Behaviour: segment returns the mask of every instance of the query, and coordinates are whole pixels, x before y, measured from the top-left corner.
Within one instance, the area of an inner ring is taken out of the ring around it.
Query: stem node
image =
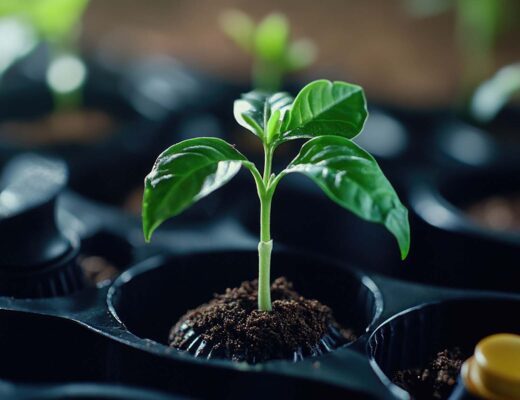
[[[273,240],[266,241],[260,241],[258,246],[259,260],[258,296],[258,309],[261,311],[271,311],[272,309],[271,303],[270,282],[270,272],[271,256],[273,245]]]

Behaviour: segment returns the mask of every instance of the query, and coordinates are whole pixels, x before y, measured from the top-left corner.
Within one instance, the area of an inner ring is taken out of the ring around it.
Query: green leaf
[[[500,31],[506,25],[504,18],[506,12],[503,0],[481,0],[476,2],[473,0],[458,0],[456,3],[457,10],[458,24],[457,28],[464,31],[459,33],[471,42],[463,44],[468,50],[479,50],[492,49]]]
[[[325,135],[334,135],[349,138],[355,137],[362,129],[368,114],[363,89],[359,86],[343,82],[331,82],[327,80],[318,80],[309,84],[302,89],[295,99],[292,107],[289,111],[282,127],[282,141],[298,138],[308,138]]]
[[[278,136],[282,122],[281,110],[277,109],[271,115],[267,123],[267,133],[266,142],[267,144],[271,144],[276,137]]]
[[[242,95],[241,99],[235,101],[234,106],[234,116],[238,123],[260,137],[262,141],[266,141],[265,135],[271,116],[278,110],[279,119],[283,117],[290,106],[293,99],[289,94],[283,92],[272,94],[260,91],[253,91]],[[275,121],[271,121],[271,126],[275,125]]]
[[[39,35],[47,40],[62,42],[70,41],[71,31],[80,21],[80,19],[85,9],[88,4],[88,0],[2,0],[5,4],[0,5],[0,14],[8,14],[17,15],[27,19],[30,24],[36,29]]]
[[[279,64],[282,63],[286,52],[289,36],[289,24],[286,17],[282,14],[274,13],[267,16],[258,24],[255,35],[255,44],[256,54],[261,58],[268,61]]]
[[[407,255],[410,245],[410,232],[407,209],[403,206],[391,184],[386,178],[373,157],[349,139],[336,136],[322,136],[310,140],[303,145],[300,152],[283,173],[299,172],[311,178],[326,194],[330,199],[364,219],[373,222],[383,224],[397,239],[403,260]]]
[[[219,20],[222,30],[239,46],[246,51],[252,53],[254,50],[255,33],[256,29],[254,21],[246,14],[240,10],[231,9],[222,13]]]
[[[145,179],[145,189],[143,197],[142,217],[145,239],[149,241],[153,232],[163,221],[180,213],[192,204],[206,196],[222,186],[235,176],[243,163],[247,163],[247,159],[231,145],[221,139],[215,138],[195,138],[181,142],[170,147],[159,155],[151,171]]]
[[[307,67],[313,63],[316,59],[317,51],[315,44],[311,41],[307,39],[302,39],[292,42],[288,49],[286,56],[286,68],[290,71],[295,71],[303,69]]]
[[[480,85],[475,92],[471,102],[471,112],[474,118],[480,122],[489,122],[495,117],[515,94],[520,93],[520,63],[515,63],[502,68],[491,78]]]

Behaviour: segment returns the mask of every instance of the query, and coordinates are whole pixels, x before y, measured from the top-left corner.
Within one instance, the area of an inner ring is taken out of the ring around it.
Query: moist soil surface
[[[482,226],[496,230],[511,231],[520,231],[520,192],[514,195],[504,196],[495,196],[484,199],[470,206],[467,210],[468,215],[476,222]]]
[[[226,358],[253,363],[274,359],[290,359],[294,360],[328,351],[341,344],[355,340],[355,335],[352,331],[341,327],[335,320],[330,308],[316,300],[307,299],[299,295],[294,289],[292,283],[282,277],[275,280],[271,286],[272,312],[257,311],[257,281],[245,281],[237,288],[228,288],[224,294],[215,294],[211,301],[187,312],[170,331],[169,346],[183,350],[188,350],[197,356]]]
[[[420,400],[439,400],[448,399],[455,386],[463,363],[467,357],[463,355],[462,351],[458,348],[441,350],[424,368],[417,368],[399,371],[395,374],[392,381],[411,394],[412,398]]]

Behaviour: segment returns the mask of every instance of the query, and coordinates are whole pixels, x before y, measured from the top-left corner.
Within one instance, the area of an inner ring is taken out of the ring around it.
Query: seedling
[[[248,15],[238,10],[230,10],[221,15],[220,22],[223,30],[239,47],[252,56],[253,60],[253,88],[274,92],[280,89],[285,75],[308,67],[314,61],[316,52],[314,44],[309,39],[299,39],[290,43],[290,25],[286,17],[279,13],[272,13],[267,16],[256,25]]]
[[[451,9],[455,12],[455,41],[458,52],[461,57],[462,74],[460,88],[461,105],[465,110],[470,97],[476,86],[489,76],[495,62],[495,50],[499,36],[509,29],[514,27],[517,2],[509,0],[403,0],[410,13],[416,16],[423,17],[433,16]]]
[[[3,0],[0,6],[0,16],[8,19],[10,26],[14,24],[16,28],[9,31],[9,42],[16,43],[21,41],[25,44],[19,49],[14,50],[7,61],[8,65],[27,53],[34,46],[35,38],[47,42],[51,52],[51,59],[47,68],[47,83],[54,96],[55,108],[59,109],[76,106],[81,102],[81,88],[86,76],[86,67],[77,55],[77,30],[80,18],[88,3],[88,0]],[[30,40],[30,46],[26,44],[28,36]]]
[[[313,180],[324,192],[332,200],[365,220],[382,224],[396,237],[403,260],[408,254],[410,243],[410,234],[407,209],[402,205],[395,191],[372,156],[351,140],[361,131],[368,114],[365,97],[361,87],[348,83],[319,80],[306,85],[294,99],[287,93],[268,94],[257,90],[243,95],[234,105],[234,114],[237,122],[257,136],[263,145],[265,155],[263,173],[232,145],[219,138],[203,137],[186,140],[172,146],[160,154],[145,182],[142,219],[145,239],[149,241],[155,229],[166,220],[180,213],[194,203],[222,186],[235,176],[242,165],[250,171],[254,179],[260,203],[260,240],[258,245],[259,263],[258,294],[258,309],[266,311],[271,311],[270,288],[270,269],[273,244],[270,232],[271,203],[277,186],[283,177],[292,173],[301,173]],[[272,171],[272,162],[276,148],[283,143],[295,139],[306,139],[299,153],[286,168],[277,173]]]
[[[473,96],[471,103],[471,112],[473,117],[479,122],[487,123],[493,120],[496,116],[509,101],[520,93],[520,62],[503,67],[492,77],[488,80],[484,82],[478,87]]]

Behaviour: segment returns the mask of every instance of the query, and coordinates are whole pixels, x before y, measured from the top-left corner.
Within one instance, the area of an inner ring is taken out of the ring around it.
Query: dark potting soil
[[[485,227],[497,230],[514,231],[520,231],[520,193],[515,195],[505,196],[495,196],[484,199],[468,207],[467,212],[470,217],[479,224]]]
[[[440,352],[423,368],[417,368],[399,371],[395,374],[392,381],[411,394],[412,398],[420,400],[437,400],[448,399],[456,384],[460,371],[462,365],[466,358],[458,347],[451,349],[446,349]]]
[[[309,355],[317,355],[331,350],[339,345],[357,339],[352,331],[341,327],[336,321],[330,308],[316,300],[307,299],[299,295],[294,289],[292,283],[282,277],[275,280],[271,286],[272,312],[257,311],[257,281],[245,281],[237,288],[228,288],[224,294],[215,294],[211,301],[187,312],[170,331],[169,343],[171,347],[189,351],[196,355],[211,358],[225,358],[253,363],[276,359],[290,359],[295,361]]]

